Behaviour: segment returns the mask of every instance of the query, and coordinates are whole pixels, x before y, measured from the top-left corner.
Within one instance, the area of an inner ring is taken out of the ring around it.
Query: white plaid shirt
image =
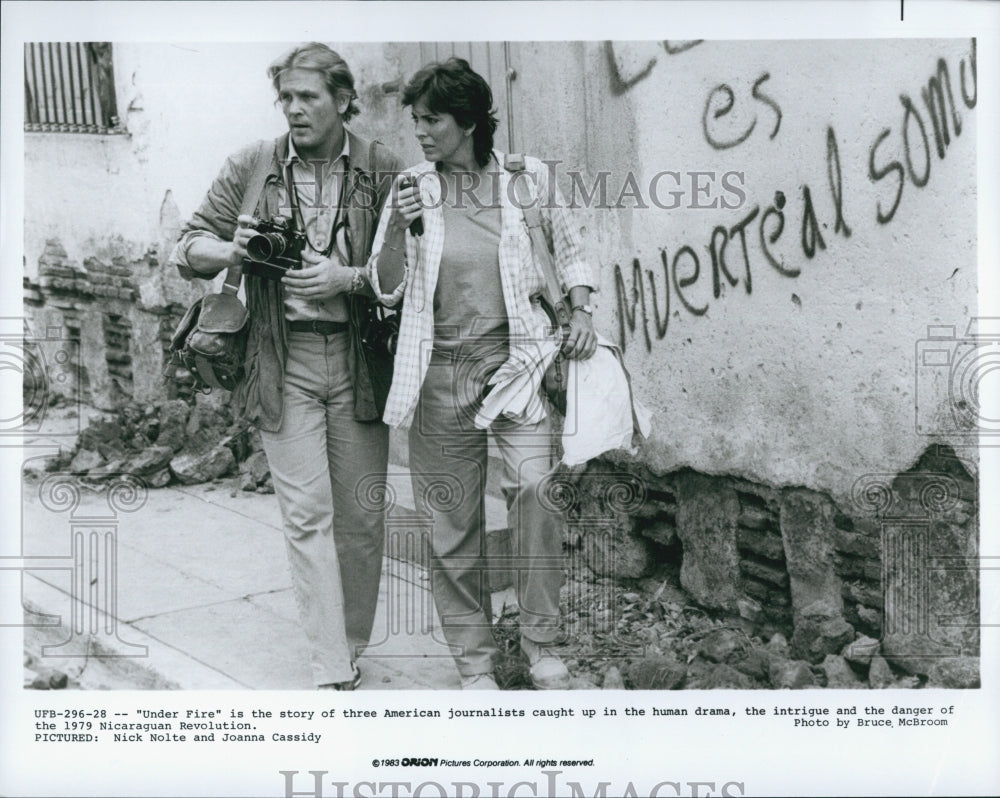
[[[430,361],[434,334],[433,305],[445,235],[440,181],[434,178],[435,163],[425,161],[406,171],[418,180],[423,208],[423,235],[417,238],[406,232],[404,279],[390,294],[382,292],[378,277],[377,263],[392,210],[390,199],[383,210],[368,266],[371,284],[380,302],[392,307],[404,299],[392,384],[383,419],[390,426],[407,428],[411,424]],[[502,285],[510,332],[510,356],[504,367],[519,368],[542,357],[538,342],[553,340],[549,319],[535,297],[543,290],[544,280],[532,257],[530,237],[510,179],[512,175],[498,165],[501,214],[499,261]],[[560,192],[553,186],[553,202],[544,202],[550,192],[547,168],[539,159],[525,157],[525,170],[534,178],[532,196],[541,198],[542,228],[555,256],[556,270],[564,292],[575,286],[595,287],[591,269],[584,259],[582,246]],[[504,153],[493,151],[498,164],[504,164]]]

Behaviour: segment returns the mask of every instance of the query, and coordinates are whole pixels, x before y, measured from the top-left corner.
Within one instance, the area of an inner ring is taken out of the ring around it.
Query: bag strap
[[[254,212],[265,184],[270,164],[275,152],[274,141],[260,141],[254,164],[252,175],[242,199],[239,215],[249,215]],[[237,294],[242,280],[242,264],[238,264],[227,269],[226,277],[220,293]]]
[[[570,322],[571,313],[557,277],[553,257],[541,226],[541,216],[538,206],[537,198],[532,198],[525,178],[526,173],[524,156],[520,153],[509,153],[504,155],[504,169],[511,173],[511,177],[529,234],[535,259],[540,268],[544,281],[546,298],[556,315],[556,319],[560,326],[566,327]]]

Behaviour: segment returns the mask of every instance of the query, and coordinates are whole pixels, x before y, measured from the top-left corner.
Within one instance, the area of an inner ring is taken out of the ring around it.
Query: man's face
[[[318,71],[306,69],[291,69],[281,74],[278,95],[284,114],[288,122],[291,138],[299,155],[330,157],[336,155],[327,151],[341,134],[343,127],[343,115],[349,103],[349,98],[345,96],[336,98],[331,95]]]

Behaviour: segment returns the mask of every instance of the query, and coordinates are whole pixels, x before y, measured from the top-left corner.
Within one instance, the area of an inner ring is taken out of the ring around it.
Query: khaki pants
[[[388,429],[381,423],[359,423],[354,420],[353,390],[348,369],[348,333],[325,336],[308,333],[289,333],[284,385],[282,426],[276,433],[261,433],[282,515],[293,588],[303,627],[312,648],[311,663],[314,681],[318,685],[351,680],[351,661],[357,658],[370,636],[378,598],[384,542],[384,513],[361,507],[356,493],[360,481],[370,474],[385,474],[388,454]]]
[[[422,387],[419,404],[409,435],[410,468],[416,502],[434,518],[431,545],[431,588],[446,640],[451,647],[461,676],[492,672],[496,650],[491,631],[492,611],[487,576],[484,500],[487,459],[487,433],[472,424],[488,377],[506,356],[503,352],[468,353],[467,347],[461,359],[435,352]],[[522,634],[538,643],[551,642],[559,635],[559,592],[562,581],[562,527],[560,515],[538,496],[545,477],[552,472],[552,435],[547,418],[535,426],[519,426],[498,420],[491,429],[504,465],[502,489],[506,496]]]

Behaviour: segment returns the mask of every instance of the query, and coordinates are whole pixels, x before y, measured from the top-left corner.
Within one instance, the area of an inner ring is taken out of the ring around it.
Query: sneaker
[[[361,680],[361,672],[359,667],[352,662],[353,678],[349,681],[319,685],[317,689],[326,690],[349,691],[356,690],[360,684]]]
[[[490,673],[476,674],[461,677],[461,686],[462,690],[500,690],[491,672]]]
[[[521,636],[521,649],[528,661],[530,677],[534,687],[539,690],[568,689],[569,685],[569,671],[551,645],[541,644]]]

